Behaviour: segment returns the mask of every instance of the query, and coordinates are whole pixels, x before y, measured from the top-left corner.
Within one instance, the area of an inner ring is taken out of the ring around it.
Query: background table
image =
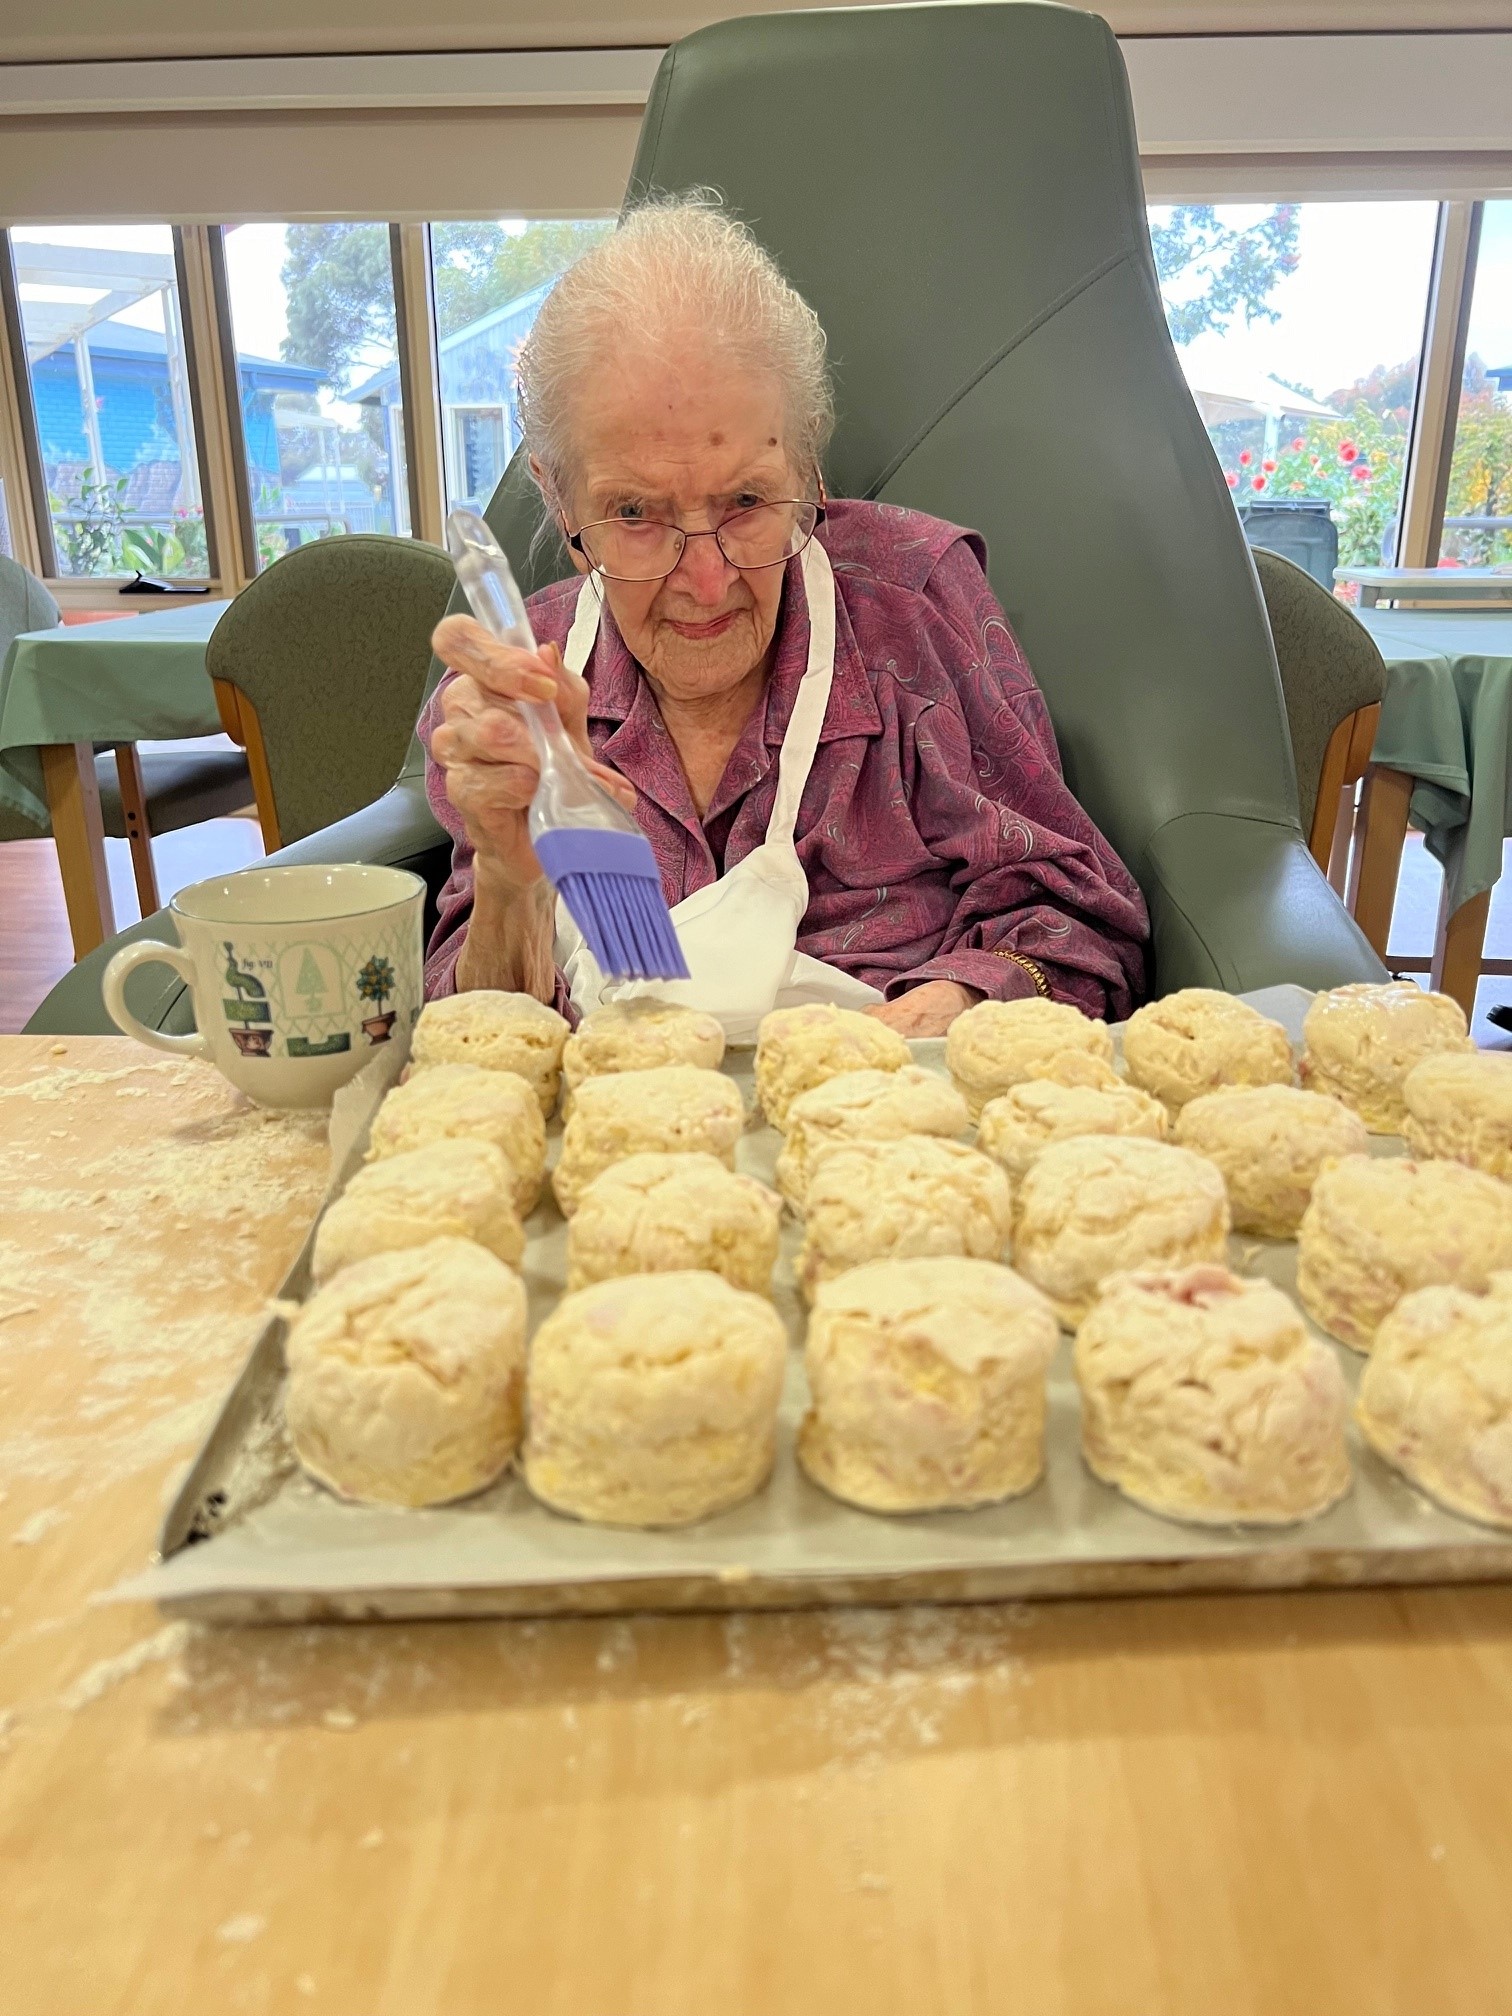
[[[14,639],[0,674],[0,804],[54,835],[77,958],[114,932],[94,759],[94,745],[192,738],[220,733],[222,724],[205,664],[205,646],[228,601],[220,600],[132,616],[129,620],[24,633]]]
[[[1387,660],[1388,681],[1371,760],[1375,769],[1411,778],[1410,809],[1405,788],[1398,792],[1393,816],[1398,826],[1397,859],[1408,816],[1424,832],[1427,848],[1444,869],[1445,883],[1434,969],[1450,992],[1475,994],[1491,891],[1501,874],[1504,840],[1512,824],[1512,612],[1368,610],[1359,614]]]
[[[1496,568],[1417,568],[1344,566],[1334,569],[1334,580],[1359,586],[1361,609],[1376,607],[1381,598],[1411,602],[1482,602],[1512,604],[1512,571]]]
[[[1340,1593],[768,1616],[207,1631],[93,1599],[143,1562],[169,1477],[191,1450],[320,1192],[324,1154],[308,1120],[259,1118],[204,1067],[159,1059],[121,1039],[3,1038],[0,1042],[0,1887],[11,1937],[0,1939],[0,2009],[14,2016],[175,2016],[201,2008],[279,2016],[307,2007],[337,2016],[600,2016],[921,2016],[1129,2016],[1485,2015],[1504,2006],[1512,1953],[1506,1886],[1512,1841],[1512,1589]]]

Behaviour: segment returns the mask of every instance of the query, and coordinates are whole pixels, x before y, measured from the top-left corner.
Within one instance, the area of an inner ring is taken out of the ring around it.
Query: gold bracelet
[[[992,955],[1020,966],[1029,974],[1039,996],[1048,998],[1050,994],[1049,983],[1043,971],[1036,962],[1024,955],[1009,951],[994,951]]]

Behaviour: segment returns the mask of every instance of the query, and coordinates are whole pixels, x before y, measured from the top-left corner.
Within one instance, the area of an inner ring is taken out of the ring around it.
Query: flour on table
[[[10,1535],[12,1545],[31,1546],[36,1544],[57,1526],[65,1522],[67,1514],[55,1507],[44,1507],[34,1514]]]
[[[131,1677],[149,1665],[179,1657],[205,1628],[182,1620],[169,1624],[120,1653],[99,1661],[87,1669],[60,1697],[63,1707],[74,1713],[89,1706],[122,1681]]]
[[[217,1928],[216,1937],[223,1942],[233,1944],[249,1943],[262,1935],[267,1926],[266,1917],[255,1913],[242,1913],[227,1919]]]

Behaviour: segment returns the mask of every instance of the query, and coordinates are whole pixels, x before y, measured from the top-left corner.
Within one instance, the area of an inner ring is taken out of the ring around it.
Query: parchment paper
[[[783,1403],[777,1467],[769,1487],[748,1503],[701,1525],[672,1532],[633,1532],[581,1524],[540,1507],[515,1475],[463,1504],[417,1512],[345,1505],[295,1471],[279,1439],[282,1325],[274,1322],[260,1339],[222,1420],[164,1525],[160,1564],[119,1593],[154,1598],[175,1612],[238,1620],[694,1608],[786,1607],[816,1603],[994,1599],[1002,1596],[1495,1579],[1512,1576],[1512,1540],[1437,1509],[1351,1435],[1356,1488],[1324,1517],[1290,1529],[1186,1527],[1142,1511],[1093,1478],[1082,1463],[1069,1338],[1051,1366],[1046,1478],[1022,1499],[972,1512],[877,1518],[837,1503],[802,1476],[791,1449],[806,1399],[800,1352],[793,1350]],[[549,1196],[529,1222],[524,1270],[533,1330],[562,1293],[567,1229]],[[389,1080],[354,1083],[332,1121],[333,1163],[354,1166],[382,1090]],[[1295,1244],[1234,1239],[1230,1263],[1295,1292]],[[796,1348],[804,1322],[790,1267],[800,1232],[789,1222],[784,1231],[777,1300]],[[1289,986],[1247,996],[1298,1038],[1309,995]],[[747,1131],[736,1156],[739,1168],[770,1181],[779,1139],[765,1126]],[[732,1052],[726,1069],[752,1103],[752,1052]],[[943,1072],[943,1041],[915,1043],[917,1062]],[[1353,1393],[1363,1360],[1335,1345]],[[1400,1141],[1376,1139],[1375,1153],[1401,1153]],[[551,1157],[560,1150],[560,1123],[553,1123]],[[289,1292],[305,1292],[298,1265]]]

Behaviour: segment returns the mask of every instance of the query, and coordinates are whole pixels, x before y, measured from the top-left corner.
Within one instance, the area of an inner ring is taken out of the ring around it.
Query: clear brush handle
[[[540,782],[528,813],[531,836],[566,827],[585,827],[639,834],[638,825],[593,778],[567,734],[553,702],[514,701],[530,732],[540,764]],[[455,509],[448,518],[447,541],[459,581],[476,618],[499,642],[533,654],[538,648],[525,606],[507,558],[483,519],[475,512]]]

